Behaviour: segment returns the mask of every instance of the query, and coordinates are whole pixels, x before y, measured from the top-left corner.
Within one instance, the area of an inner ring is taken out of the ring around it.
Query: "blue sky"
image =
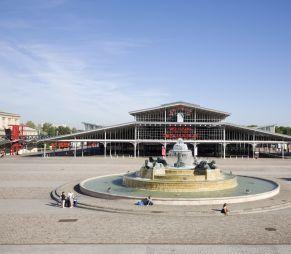
[[[30,120],[40,123],[46,121],[80,127],[82,120],[106,125],[131,121],[128,111],[162,104],[174,101],[185,101],[233,113],[229,121],[242,124],[249,124],[253,123],[261,125],[274,123],[291,126],[291,1],[276,0],[272,1],[262,0],[225,1],[221,0],[189,1],[160,0],[150,1],[108,1],[76,1],[54,0],[48,1],[28,0],[24,1],[0,0],[0,110],[22,114],[23,121]]]

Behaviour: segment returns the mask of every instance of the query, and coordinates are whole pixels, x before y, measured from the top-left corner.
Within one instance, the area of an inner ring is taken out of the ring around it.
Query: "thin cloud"
[[[93,69],[91,65],[95,60],[85,58],[73,50],[39,44],[25,45],[20,45],[4,42],[0,42],[0,61],[1,59],[0,72],[1,90],[6,96],[1,100],[3,104],[14,109],[14,111],[23,114],[25,119],[30,119],[30,117],[37,121],[48,121],[75,125],[83,121],[87,121],[96,122],[104,124],[111,124],[130,120],[127,112],[132,109],[144,107],[145,103],[149,105],[153,105],[163,102],[168,95],[163,91],[156,89],[145,91],[135,83],[136,79],[134,74],[118,72],[113,72],[111,69],[106,71],[98,65],[98,60]],[[102,45],[114,45],[114,49],[124,53],[140,44],[137,43],[123,43],[110,41],[109,43],[101,43],[101,47],[94,48],[101,51],[104,58],[114,60],[111,53],[105,53]],[[32,113],[31,117],[27,112]]]

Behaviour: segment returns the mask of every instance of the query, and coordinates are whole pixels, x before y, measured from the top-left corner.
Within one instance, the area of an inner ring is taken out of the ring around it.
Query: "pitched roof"
[[[127,123],[126,123],[115,125],[108,126],[97,129],[96,129],[85,131],[78,132],[70,134],[63,135],[51,137],[43,139],[38,140],[38,142],[44,141],[48,141],[57,140],[64,138],[74,138],[78,136],[80,136],[86,134],[91,134],[104,131],[106,130],[119,128],[133,126],[135,125],[135,122],[129,122]]]
[[[205,111],[211,112],[227,116],[231,115],[230,114],[230,113],[218,110],[210,109],[211,108],[202,107],[199,105],[181,101],[176,101],[178,102],[166,103],[168,104],[163,104],[157,107],[155,107],[144,109],[132,111],[129,112],[129,114],[134,115],[145,112],[150,111],[162,109],[171,107],[176,106],[182,106],[199,109]]]
[[[0,115],[10,116],[19,117],[21,116],[18,114],[11,113],[0,111]]]

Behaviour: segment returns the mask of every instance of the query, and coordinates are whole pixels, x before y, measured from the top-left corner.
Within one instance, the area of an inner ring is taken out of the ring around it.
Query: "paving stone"
[[[145,158],[132,158],[106,159],[99,157],[73,158],[20,158],[7,158],[0,161],[0,223],[1,227],[0,236],[0,252],[2,252],[4,244],[47,244],[78,243],[88,244],[105,243],[110,244],[114,243],[183,244],[291,244],[291,208],[261,212],[224,215],[213,211],[218,206],[205,206],[191,207],[187,206],[173,207],[167,206],[137,207],[128,201],[123,201],[118,204],[124,209],[128,209],[134,212],[107,211],[102,208],[111,206],[115,203],[107,200],[95,200],[96,203],[101,202],[101,208],[97,209],[59,208],[49,196],[50,192],[60,185],[95,176],[116,173],[121,173],[139,168]],[[222,160],[218,159],[217,164],[224,170],[231,170],[235,174],[272,178],[283,186],[280,194],[271,199],[240,204],[234,204],[230,206],[233,211],[257,209],[264,207],[268,208],[291,202],[291,181],[285,180],[291,178],[291,160],[259,159],[260,160],[233,159]],[[78,221],[62,223],[58,221],[66,219],[73,219]],[[275,228],[277,231],[269,231],[265,228]]]

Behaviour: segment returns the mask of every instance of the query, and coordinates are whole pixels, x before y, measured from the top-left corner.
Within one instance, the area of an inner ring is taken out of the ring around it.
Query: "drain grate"
[[[57,222],[75,222],[79,219],[61,219]]]
[[[267,231],[276,231],[277,229],[276,228],[268,227],[264,229]]]

